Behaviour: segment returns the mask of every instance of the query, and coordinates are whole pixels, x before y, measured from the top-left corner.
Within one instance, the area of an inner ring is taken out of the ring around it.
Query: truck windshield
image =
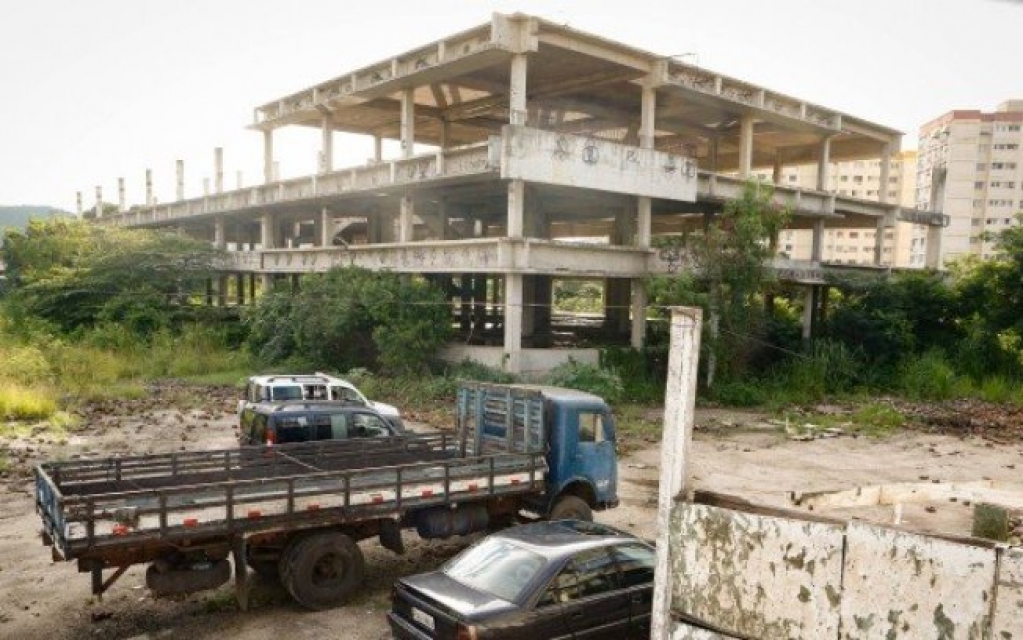
[[[518,601],[528,586],[545,565],[545,559],[540,555],[518,546],[507,540],[499,538],[487,538],[462,553],[443,567],[442,571],[451,578],[466,585],[510,602]]]

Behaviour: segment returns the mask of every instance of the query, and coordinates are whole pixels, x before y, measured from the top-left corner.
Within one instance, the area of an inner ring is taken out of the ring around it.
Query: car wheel
[[[310,609],[317,610],[329,608],[345,602],[362,583],[364,575],[364,558],[357,544],[348,536],[342,533],[331,532],[316,534],[297,539],[286,548],[279,562],[279,571],[281,582],[296,602]]]
[[[549,514],[549,520],[571,519],[587,521],[593,521],[592,510],[588,504],[582,499],[576,496],[571,495],[567,495],[559,498],[554,505]]]

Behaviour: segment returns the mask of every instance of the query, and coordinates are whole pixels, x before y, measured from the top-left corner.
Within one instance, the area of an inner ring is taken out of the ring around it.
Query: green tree
[[[33,220],[25,230],[6,230],[0,255],[7,264],[13,284],[10,295],[27,313],[48,321],[65,331],[92,326],[98,321],[119,322],[144,333],[172,324],[176,313],[187,306],[189,296],[198,291],[213,273],[219,252],[207,243],[167,231],[121,229],[65,219]]]
[[[765,331],[765,314],[762,302],[762,292],[773,284],[775,278],[767,263],[774,256],[776,235],[789,219],[788,210],[774,203],[772,186],[748,180],[740,197],[727,202],[721,215],[715,216],[703,231],[662,241],[661,247],[678,253],[683,264],[691,268],[666,283],[652,284],[653,298],[658,304],[699,303],[705,305],[708,319],[704,342],[707,355],[707,384],[712,385],[715,377],[734,379],[744,374]]]
[[[423,368],[436,351],[450,337],[450,308],[442,291],[419,278],[357,268],[335,268],[325,274],[313,274],[303,277],[299,291],[294,294],[273,293],[264,297],[244,315],[249,331],[249,346],[262,357],[276,361],[296,357],[311,365],[340,369],[383,366],[397,373],[415,372]]]

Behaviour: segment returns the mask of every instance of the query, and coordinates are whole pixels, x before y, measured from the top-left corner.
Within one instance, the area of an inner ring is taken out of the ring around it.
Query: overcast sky
[[[158,201],[173,200],[176,159],[185,160],[186,197],[202,195],[202,178],[212,176],[215,146],[224,146],[226,187],[234,188],[239,169],[248,186],[262,179],[262,136],[248,129],[255,106],[489,20],[492,11],[530,13],[664,55],[687,54],[686,61],[906,132],[903,148],[914,148],[918,126],[954,108],[992,110],[1003,100],[1023,97],[1023,0],[598,0],[530,1],[387,0],[379,2],[310,0],[6,0],[0,4],[0,204],[42,204],[75,210],[75,191],[82,191],[86,209],[94,203],[95,185],[102,185],[106,202],[117,202],[117,177],[126,177],[129,204],[144,200],[144,170],[152,167]],[[315,171],[318,131],[277,133],[274,147],[283,178]],[[336,136],[335,167],[362,163],[373,152],[370,140]]]

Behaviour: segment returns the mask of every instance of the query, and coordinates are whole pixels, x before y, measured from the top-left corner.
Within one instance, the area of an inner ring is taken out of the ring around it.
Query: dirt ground
[[[313,613],[295,606],[279,586],[255,579],[250,612],[237,611],[230,586],[177,599],[154,599],[144,586],[144,567],[132,567],[98,603],[90,597],[88,574],[78,574],[73,563],[53,563],[38,535],[39,521],[34,511],[29,471],[36,462],[56,458],[217,448],[235,445],[235,390],[220,388],[202,389],[170,386],[157,388],[147,399],[92,405],[81,417],[83,427],[56,438],[40,432],[0,443],[12,464],[0,477],[0,637],[17,639],[242,638],[247,640],[338,637],[356,640],[388,638],[384,614],[389,606],[389,587],[396,577],[434,568],[479,536],[443,541],[421,541],[413,533],[405,535],[406,555],[397,556],[370,540],[360,543],[368,564],[364,591],[347,607]],[[787,507],[791,492],[825,491],[877,483],[993,480],[1023,490],[1019,469],[1023,469],[1023,438],[1007,438],[1005,427],[992,431],[988,421],[978,427],[967,418],[937,422],[944,434],[912,430],[881,440],[843,435],[806,441],[792,440],[763,414],[701,409],[697,415],[692,474],[695,487],[733,494],[760,503]],[[620,508],[597,514],[597,519],[654,539],[660,451],[651,441],[620,459]],[[961,501],[903,505],[903,525],[918,530],[968,534],[972,508]],[[891,506],[828,512],[839,517],[855,516],[891,523],[893,514]],[[1013,415],[1007,424],[1018,430],[1020,423]]]

